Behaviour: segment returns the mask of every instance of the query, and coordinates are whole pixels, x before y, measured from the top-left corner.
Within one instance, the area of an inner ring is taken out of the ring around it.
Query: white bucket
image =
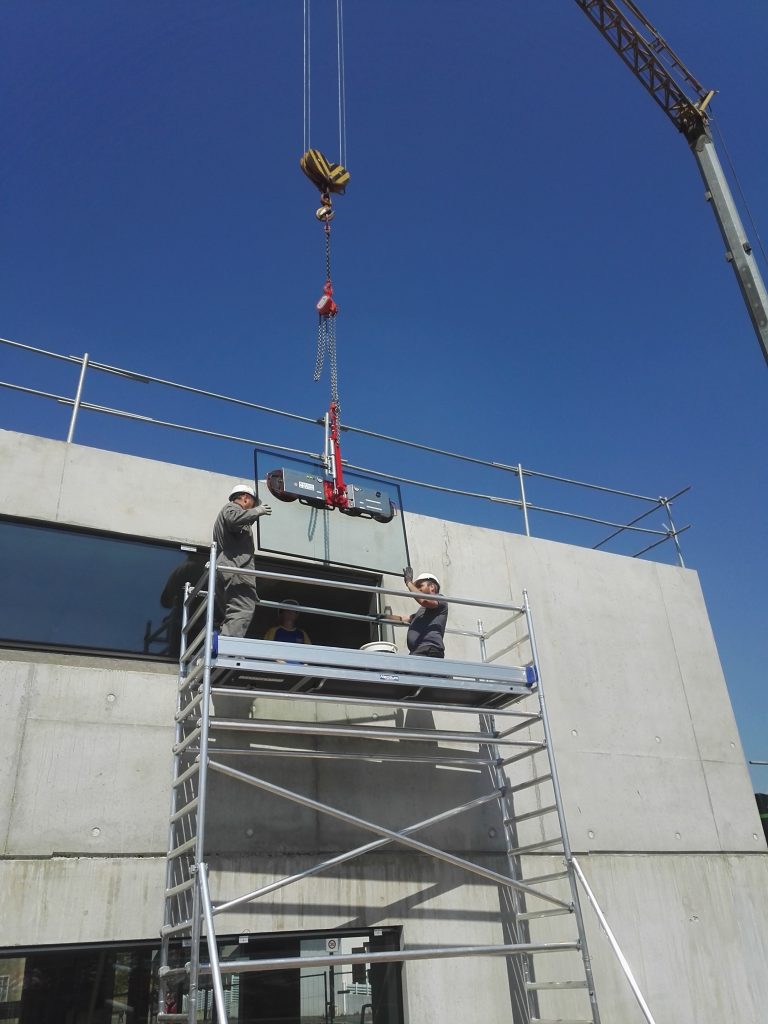
[[[363,644],[360,650],[375,653],[397,653],[398,649],[396,644],[390,642],[377,641]]]

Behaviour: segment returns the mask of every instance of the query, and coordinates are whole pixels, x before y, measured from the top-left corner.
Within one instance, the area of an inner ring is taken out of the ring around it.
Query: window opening
[[[376,595],[308,584],[293,580],[287,582],[265,578],[257,578],[257,588],[261,601],[278,602],[295,599],[302,606],[320,608],[331,611],[364,615],[378,614]],[[318,613],[300,611],[297,626],[305,630],[313,644],[347,648],[359,648],[378,637],[370,622],[328,616]],[[283,560],[260,557],[257,553],[257,570],[326,579],[335,582],[347,582],[370,586],[381,586],[381,575],[344,569],[332,569],[314,564],[309,566]],[[277,624],[277,608],[257,604],[248,637],[262,639],[270,627]]]

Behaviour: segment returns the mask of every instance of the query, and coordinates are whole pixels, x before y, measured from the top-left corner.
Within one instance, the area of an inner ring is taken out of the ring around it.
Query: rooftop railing
[[[520,532],[598,549],[616,549],[630,538],[637,549],[617,551],[636,558],[661,549],[671,554],[678,565],[685,567],[679,538],[691,525],[677,527],[672,516],[672,504],[691,488],[686,486],[667,496],[653,496],[524,467],[521,462],[506,462],[482,458],[344,423],[341,432],[385,443],[395,448],[443,458],[455,467],[470,465],[478,471],[494,471],[515,482],[515,496],[486,492],[394,473],[383,468],[359,466],[345,459],[342,464],[347,469],[397,483],[406,494],[422,492],[502,506],[520,512]],[[229,407],[261,414],[282,423],[323,429],[323,419],[306,416],[219,392],[96,361],[86,353],[82,356],[66,355],[1,337],[0,344],[22,356],[70,365],[73,369],[71,394],[61,394],[11,381],[0,381],[2,389],[69,408],[66,442],[73,443],[84,414],[106,417],[200,438],[208,438],[319,462],[321,452],[164,418],[127,408],[86,401],[87,388],[96,376],[138,385],[157,385],[168,394],[211,400],[220,408]],[[597,540],[576,539],[569,527],[589,525],[601,529]],[[560,507],[534,499],[533,489],[545,493],[547,488],[565,496]],[[560,524],[559,530],[546,529],[539,525],[554,520]],[[661,513],[662,524],[648,525],[655,513]],[[600,508],[584,508],[585,495]],[[147,445],[146,457],[157,457],[153,445]],[[619,505],[630,508],[630,515],[619,514]],[[101,437],[98,447],[112,448]],[[513,529],[509,521],[504,521],[501,529]],[[15,429],[15,424],[5,423],[6,429]],[[439,518],[452,518],[439,511]],[[461,521],[469,521],[465,512]]]

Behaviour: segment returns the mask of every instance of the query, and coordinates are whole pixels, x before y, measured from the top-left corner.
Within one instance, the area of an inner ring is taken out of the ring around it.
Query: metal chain
[[[324,326],[325,317],[319,316],[318,321],[317,348],[316,361],[314,373],[314,379],[316,382],[320,380],[322,372],[324,360],[326,344]]]
[[[335,330],[336,316],[334,315],[328,318],[329,322],[327,336],[330,367],[331,385],[331,397],[336,406],[337,416],[340,412],[340,405],[338,391],[338,383],[337,364]]]
[[[320,380],[325,360],[326,353],[328,354],[330,371],[331,397],[336,404],[338,411],[340,407],[338,389],[338,376],[335,337],[335,330],[336,318],[334,314],[330,316],[320,316],[318,322],[318,337],[317,352],[314,376],[315,382]]]
[[[319,315],[318,324],[318,336],[316,362],[314,373],[314,381],[320,380],[327,351],[329,359],[331,382],[331,397],[339,410],[338,389],[338,379],[335,337],[335,313],[328,316]],[[325,261],[326,283],[331,284],[330,224],[326,222],[324,226],[325,236]]]
[[[327,318],[328,322],[326,334],[326,341],[329,358],[331,382],[331,400],[337,405],[337,414],[339,410],[338,395],[338,382],[335,337],[335,313]],[[326,282],[331,285],[331,231],[330,222],[326,222],[324,226],[325,240],[325,258]]]

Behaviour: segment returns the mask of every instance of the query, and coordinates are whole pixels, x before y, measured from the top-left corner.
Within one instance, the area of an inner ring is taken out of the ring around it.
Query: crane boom
[[[725,258],[732,266],[765,359],[768,364],[768,294],[716,151],[709,125],[707,109],[715,93],[703,88],[632,0],[574,0],[687,140],[705,184],[705,197],[710,203],[726,247]]]

